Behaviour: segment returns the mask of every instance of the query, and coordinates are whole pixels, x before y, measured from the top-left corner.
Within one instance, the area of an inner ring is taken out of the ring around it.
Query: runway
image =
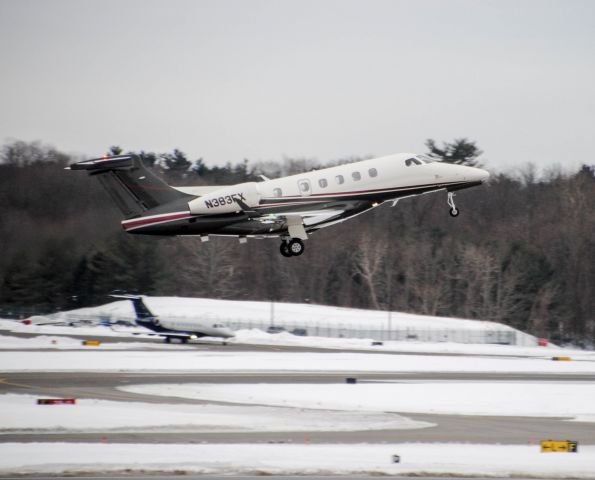
[[[571,438],[583,444],[595,444],[595,434],[592,423],[570,422],[553,418],[447,415],[417,414],[403,414],[411,419],[435,423],[436,427],[407,430],[380,430],[337,432],[210,432],[185,431],[163,432],[124,431],[64,432],[44,433],[36,432],[16,433],[4,432],[0,437],[0,442],[94,442],[135,443],[366,443],[423,442],[457,442],[505,444],[534,444],[545,438]],[[0,378],[0,393],[25,393],[47,397],[84,398],[132,402],[175,404],[200,404],[204,401],[180,398],[146,395],[121,391],[117,387],[138,384],[224,383],[231,384],[302,383],[306,384],[345,383],[346,374],[256,373],[241,374],[237,373],[215,374],[193,373],[130,373],[20,372],[2,374]],[[552,375],[452,373],[366,373],[353,375],[359,383],[391,382],[454,381],[513,381],[524,382],[537,381],[560,382],[595,381],[594,375]]]
[[[15,451],[26,459],[39,443],[46,455],[60,455],[67,459],[72,450],[80,460],[82,452],[90,452],[89,464],[79,471],[66,469],[72,476],[84,471],[87,478],[175,478],[178,470],[187,478],[230,478],[226,475],[195,474],[178,462],[178,451],[196,451],[189,460],[197,469],[211,464],[205,458],[218,462],[238,462],[239,467],[228,467],[230,471],[247,475],[233,478],[254,479],[249,475],[260,471],[259,461],[278,462],[279,467],[266,473],[292,473],[326,462],[326,449],[349,449],[344,461],[355,459],[355,471],[369,461],[373,452],[384,451],[376,468],[391,470],[392,448],[426,448],[415,476],[421,479],[442,448],[461,444],[463,463],[480,448],[498,451],[504,446],[539,452],[539,441],[547,438],[573,439],[586,449],[595,444],[594,423],[569,421],[565,418],[516,416],[496,416],[502,407],[499,401],[489,415],[438,414],[418,409],[417,403],[407,412],[377,410],[382,420],[368,420],[366,411],[359,409],[335,411],[311,407],[268,405],[265,394],[252,404],[234,403],[251,400],[241,395],[209,400],[157,395],[119,389],[141,385],[161,385],[156,391],[172,395],[182,387],[168,390],[167,385],[203,385],[205,389],[231,386],[231,392],[254,389],[254,395],[271,390],[295,389],[295,397],[301,392],[316,392],[346,384],[346,378],[357,379],[353,388],[363,387],[358,391],[402,391],[401,396],[385,396],[387,407],[404,404],[396,399],[416,399],[412,392],[417,384],[447,384],[445,399],[467,384],[507,384],[510,392],[519,391],[515,385],[550,384],[563,394],[579,384],[592,384],[595,380],[593,369],[535,369],[531,359],[527,369],[512,373],[505,367],[527,361],[527,357],[514,355],[458,354],[387,351],[381,348],[366,350],[206,342],[181,346],[161,344],[157,338],[93,336],[109,347],[94,350],[70,341],[60,350],[60,340],[44,348],[11,349],[8,341],[2,353],[5,371],[0,373],[0,394],[26,394],[30,397],[12,397],[11,411],[28,411],[33,417],[47,418],[45,408],[35,406],[35,398],[74,398],[82,400],[73,409],[90,420],[80,424],[56,423],[57,427],[35,427],[46,422],[7,422],[3,431],[0,424],[0,444],[5,452]],[[142,462],[130,460],[134,468],[111,475],[108,468],[100,474],[94,466],[96,452],[141,452]],[[457,362],[479,363],[505,360],[493,370],[453,369],[449,357],[458,357]],[[162,421],[136,424],[125,415],[141,413],[149,403]],[[211,417],[219,412],[241,412],[243,420],[219,423]],[[193,412],[186,422],[169,423],[170,413],[176,410]],[[434,357],[430,363],[436,368],[416,373],[418,365],[423,368],[425,362],[410,355]],[[257,450],[257,455],[236,460],[236,451]],[[20,477],[51,478],[52,473],[37,474],[35,469]],[[6,336],[32,338],[39,333],[1,333]],[[286,462],[305,461],[309,462],[296,469],[285,468]],[[280,365],[248,363],[256,356]],[[314,412],[326,420],[324,424],[309,423]],[[300,452],[278,460],[273,452],[290,452]],[[49,365],[54,358],[69,359],[56,366]],[[90,335],[67,335],[78,340],[90,339]],[[377,384],[402,384],[395,390]],[[276,418],[297,419],[292,423],[280,423]],[[414,458],[412,450],[406,452],[409,466]],[[166,459],[163,469],[152,464]],[[144,462],[152,463],[150,469],[144,474]],[[341,470],[343,458],[332,467]],[[448,466],[453,458],[450,453],[445,461]],[[364,479],[373,469],[362,471]],[[535,362],[549,360],[546,354]],[[372,449],[360,458],[362,449]],[[344,359],[342,353],[356,354]],[[368,369],[359,366],[365,359]],[[29,402],[23,410],[22,398]],[[112,407],[113,417],[105,414]],[[246,429],[246,418],[253,425]],[[293,363],[282,365],[290,357]],[[93,402],[92,399],[117,403]],[[375,354],[388,355],[384,360]],[[15,361],[24,362],[20,369]]]

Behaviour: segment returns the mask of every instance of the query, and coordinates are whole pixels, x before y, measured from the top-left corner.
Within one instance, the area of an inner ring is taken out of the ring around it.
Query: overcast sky
[[[380,155],[405,151],[424,152],[427,137],[440,141],[466,137],[476,141],[488,166],[499,171],[530,161],[544,167],[555,164],[572,169],[583,163],[595,163],[592,152],[595,139],[595,0],[528,1],[476,0],[292,0],[163,0],[0,0],[0,139],[40,140],[66,152],[97,156],[113,144],[129,149],[163,152],[179,148],[192,159],[202,157],[209,164],[302,157],[325,161],[351,156]]]

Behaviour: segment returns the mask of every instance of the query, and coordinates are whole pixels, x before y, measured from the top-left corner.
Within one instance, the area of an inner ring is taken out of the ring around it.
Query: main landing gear
[[[283,240],[280,246],[280,250],[281,254],[285,257],[298,256],[302,254],[305,248],[304,243],[299,238],[294,238],[290,240]]]
[[[453,192],[448,192],[448,197],[447,201],[449,206],[451,207],[449,212],[452,217],[454,217],[458,216],[460,212],[457,208],[455,204],[454,199],[455,193]]]

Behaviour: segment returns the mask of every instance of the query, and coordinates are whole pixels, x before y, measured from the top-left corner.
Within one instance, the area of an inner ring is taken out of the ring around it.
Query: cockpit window
[[[423,163],[423,162],[416,158],[413,157],[406,160],[405,161],[405,165],[409,167],[409,166],[416,165],[422,165]]]
[[[420,154],[421,155],[417,155],[416,158],[424,163],[432,163],[436,161],[437,160],[433,158],[426,155]]]
[[[212,328],[225,328],[223,324],[213,324]]]

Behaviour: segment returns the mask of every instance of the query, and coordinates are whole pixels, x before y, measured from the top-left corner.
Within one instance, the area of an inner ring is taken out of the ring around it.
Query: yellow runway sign
[[[571,452],[576,453],[578,450],[578,442],[574,441],[566,440],[544,440],[540,442],[541,446],[541,452]]]

